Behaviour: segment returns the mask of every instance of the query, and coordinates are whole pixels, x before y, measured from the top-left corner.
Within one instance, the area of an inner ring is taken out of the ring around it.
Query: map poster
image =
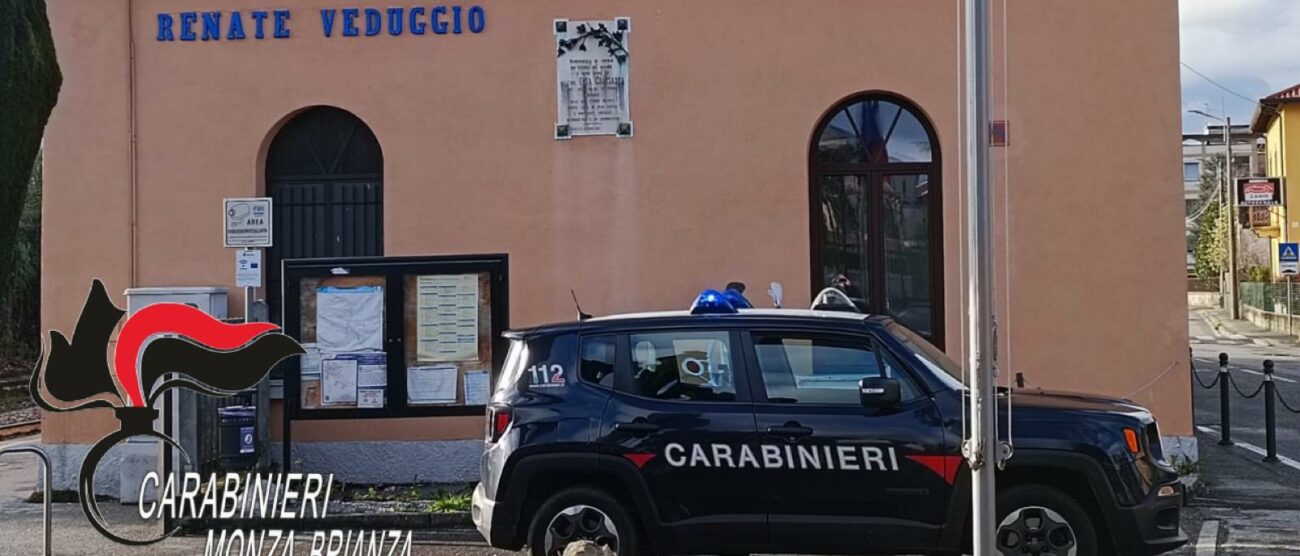
[[[317,318],[317,348],[323,352],[353,352],[383,349],[384,323],[384,289],[378,286],[342,287],[327,286],[318,289],[316,302]]]
[[[323,405],[355,404],[357,400],[357,378],[358,362],[353,359],[327,359],[322,361],[321,384],[321,401]]]
[[[629,17],[610,20],[586,21],[560,19],[554,21],[557,50],[556,80],[557,84],[557,123],[555,136],[558,140],[585,135],[614,135],[630,138],[632,131],[629,102],[628,71],[629,67],[628,36],[631,30]]]

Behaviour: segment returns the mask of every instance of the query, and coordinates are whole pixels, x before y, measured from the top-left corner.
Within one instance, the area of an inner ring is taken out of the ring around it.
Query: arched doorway
[[[379,256],[383,254],[383,157],[381,148],[371,129],[355,115],[339,108],[319,106],[307,109],[296,115],[281,128],[270,145],[266,159],[266,189],[273,202],[274,244],[267,252],[268,300],[273,321],[280,322],[280,283],[281,261],[285,259],[356,256]]]
[[[812,282],[814,291],[831,284],[840,274],[848,278],[851,292],[872,313],[889,315],[942,347],[943,340],[942,223],[939,149],[932,126],[916,106],[900,96],[884,93],[868,93],[848,98],[830,110],[818,125],[810,153],[810,171]]]

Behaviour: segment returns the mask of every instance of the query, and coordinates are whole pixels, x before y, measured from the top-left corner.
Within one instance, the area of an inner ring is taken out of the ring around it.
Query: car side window
[[[754,333],[753,338],[756,358],[769,401],[776,403],[859,404],[858,382],[863,378],[872,377],[896,378],[900,381],[901,400],[906,401],[919,396],[919,389],[888,353],[878,353],[875,344],[869,338],[799,333]]]
[[[679,331],[633,334],[629,335],[632,363],[631,394],[652,399],[695,401],[734,401],[736,397],[733,353],[729,331]]]
[[[582,339],[580,363],[580,378],[587,383],[610,389],[614,388],[615,374],[615,341],[613,336],[595,336]]]

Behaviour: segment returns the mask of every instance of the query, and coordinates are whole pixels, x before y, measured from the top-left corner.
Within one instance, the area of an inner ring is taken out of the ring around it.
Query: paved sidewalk
[[[1252,344],[1270,347],[1293,347],[1300,346],[1300,340],[1291,335],[1262,328],[1246,320],[1233,320],[1226,309],[1214,309],[1192,310],[1207,324],[1211,334],[1196,334],[1194,330],[1190,340],[1194,343],[1203,343]]]

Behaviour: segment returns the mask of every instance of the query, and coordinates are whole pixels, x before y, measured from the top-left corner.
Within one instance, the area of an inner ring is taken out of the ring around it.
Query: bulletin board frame
[[[407,378],[407,292],[404,286],[410,276],[487,274],[490,323],[488,329],[490,350],[489,389],[493,385],[504,362],[508,345],[502,333],[509,328],[508,271],[508,256],[504,254],[474,255],[308,259],[286,260],[282,262],[282,311],[284,332],[301,341],[305,324],[302,317],[303,306],[301,284],[306,280],[325,280],[343,277],[369,278],[384,283],[383,350],[387,358],[387,401],[382,408],[304,408],[302,402],[303,379],[296,356],[284,368],[284,429],[287,446],[291,420],[392,418],[483,415],[485,405],[419,405],[407,403]]]

